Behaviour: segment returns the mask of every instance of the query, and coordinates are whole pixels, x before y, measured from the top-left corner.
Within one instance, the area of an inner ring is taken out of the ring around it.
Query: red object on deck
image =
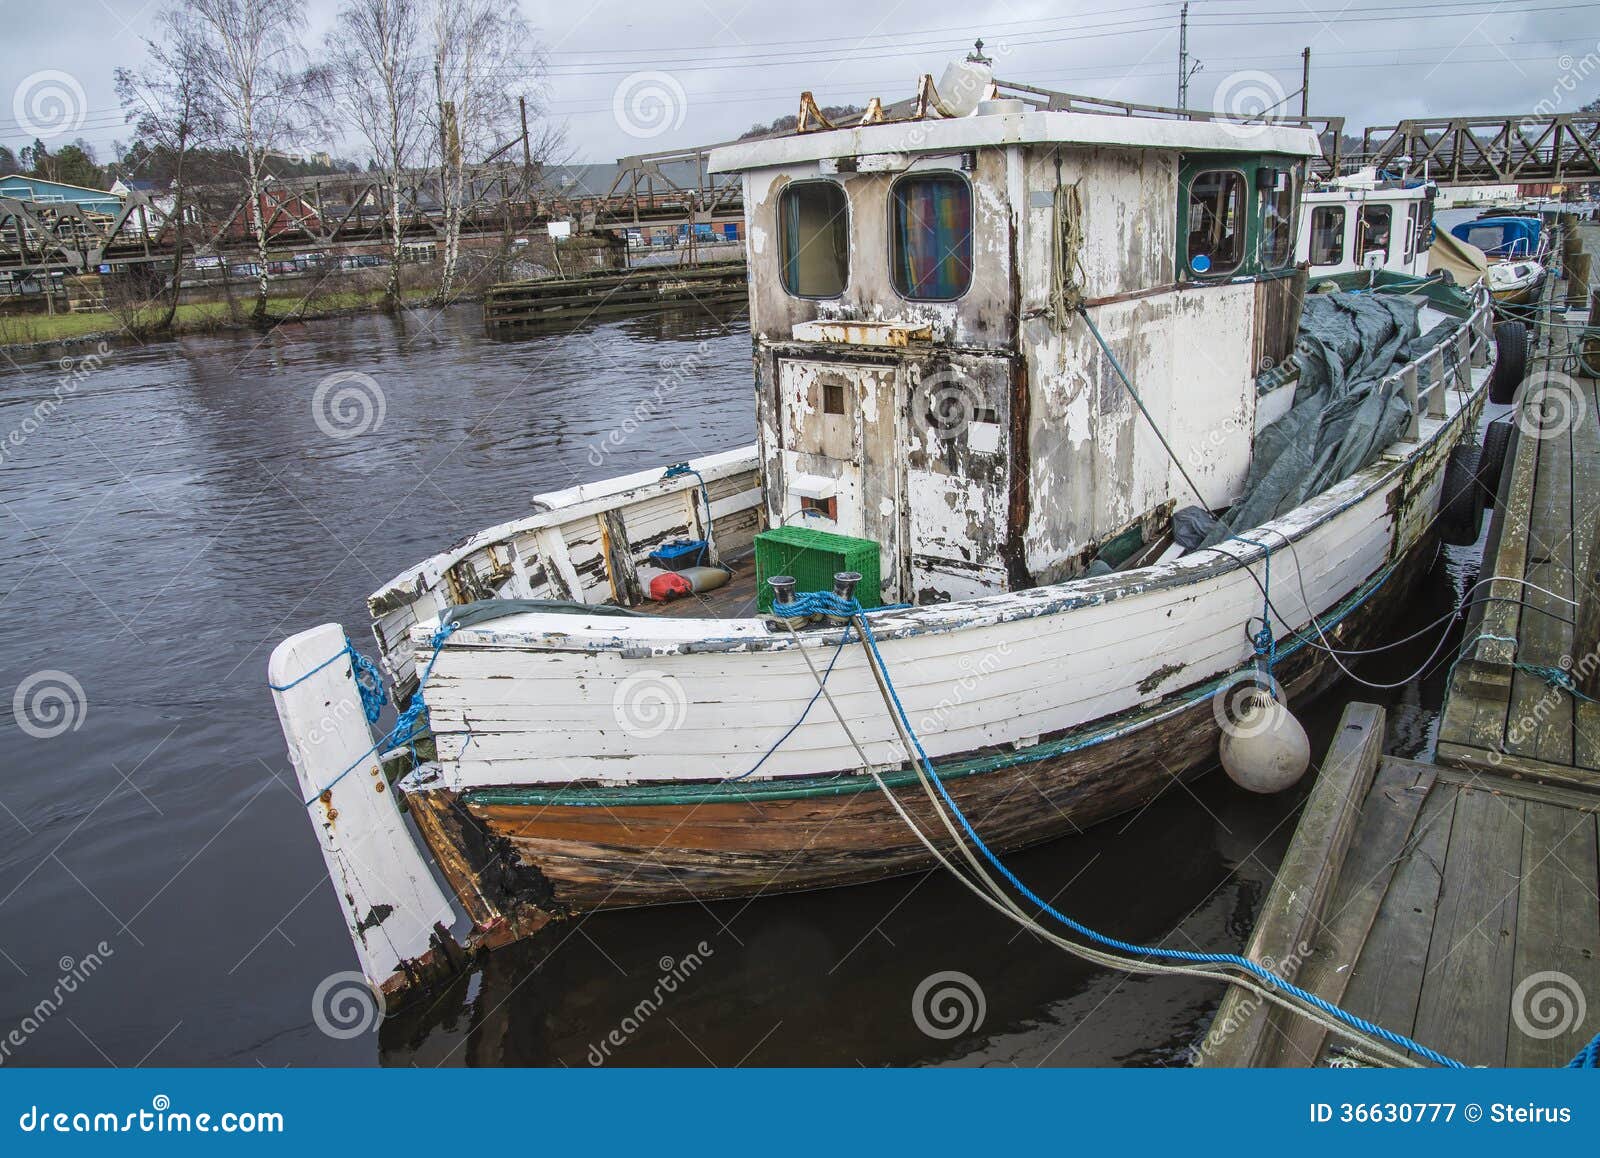
[[[649,584],[648,599],[663,602],[691,594],[693,589],[688,580],[676,572],[665,572],[652,578]]]

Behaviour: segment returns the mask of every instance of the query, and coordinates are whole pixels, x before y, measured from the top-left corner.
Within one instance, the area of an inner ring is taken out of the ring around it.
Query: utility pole
[[[1311,48],[1307,45],[1303,50],[1302,57],[1303,69],[1300,108],[1301,118],[1308,117],[1308,106]]]
[[[531,154],[525,97],[518,98],[522,132],[522,143],[524,158],[524,182],[531,189]]]
[[[1178,91],[1177,108],[1187,109],[1188,79],[1187,20],[1189,5],[1186,1],[1182,6],[1180,17],[1180,33],[1178,71]]]

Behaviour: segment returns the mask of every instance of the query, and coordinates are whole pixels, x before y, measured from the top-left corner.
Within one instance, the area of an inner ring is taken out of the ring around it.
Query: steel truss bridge
[[[1577,113],[1406,120],[1394,126],[1368,128],[1363,135],[1363,159],[1384,169],[1407,159],[1408,170],[1447,185],[1586,182],[1600,180],[1600,113]]]
[[[484,164],[468,173],[462,236],[466,242],[511,238],[552,221],[571,221],[578,232],[607,235],[644,227],[713,224],[741,220],[743,208],[739,181],[709,172],[709,157],[716,144],[622,158],[610,188],[601,195],[561,187],[558,174],[510,164]],[[1337,175],[1351,160],[1421,174],[1446,185],[1600,181],[1600,113],[1575,113],[1417,120],[1366,130],[1360,159],[1341,156],[1342,117],[1270,117],[1271,122],[1312,128],[1323,148],[1314,168]],[[134,193],[114,219],[69,203],[45,203],[0,197],[0,273],[91,272],[103,265],[171,261],[175,232],[162,207],[170,198]],[[389,241],[390,217],[387,189],[369,173],[272,181],[262,199],[271,261],[343,246],[380,244]],[[184,247],[189,254],[255,254],[248,199],[234,187],[193,190]],[[997,80],[998,94],[1044,110],[1240,123],[1227,114],[1114,101]],[[405,242],[424,244],[442,237],[444,226],[438,175],[420,174],[400,190],[400,231]],[[923,119],[938,98],[926,76],[915,99],[887,106],[872,101],[862,123]],[[802,96],[798,132],[828,128],[809,92]]]

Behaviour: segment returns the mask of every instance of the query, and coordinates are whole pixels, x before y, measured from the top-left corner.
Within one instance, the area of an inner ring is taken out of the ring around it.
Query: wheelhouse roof
[[[1249,124],[1074,112],[1076,111],[1031,111],[976,113],[965,117],[903,121],[817,131],[726,145],[712,151],[709,168],[714,172],[745,171],[862,155],[939,153],[1016,144],[1061,144],[1175,150],[1183,152],[1247,153],[1313,157],[1320,153],[1316,132],[1306,128],[1269,123]]]

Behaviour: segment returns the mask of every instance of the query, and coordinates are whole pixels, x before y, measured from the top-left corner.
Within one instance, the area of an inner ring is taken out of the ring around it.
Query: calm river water
[[[1221,995],[1199,981],[1121,978],[1086,967],[1004,923],[946,879],[931,875],[818,894],[590,917],[497,955],[430,1003],[353,1036],[330,1036],[313,1019],[313,996],[324,979],[356,965],[315,840],[296,791],[264,677],[268,651],[292,631],[336,619],[365,641],[363,597],[410,563],[485,525],[525,514],[532,493],[740,445],[753,439],[748,329],[737,318],[638,318],[507,345],[482,338],[475,306],[392,319],[366,317],[285,327],[266,336],[230,335],[0,361],[0,604],[8,630],[0,671],[0,1042],[17,1026],[24,1044],[6,1047],[3,1064],[684,1064],[1180,1064]],[[1169,791],[1140,813],[1014,858],[1032,887],[1099,928],[1133,940],[1219,950],[1241,946],[1290,837],[1299,797],[1251,798],[1215,774]],[[952,1039],[923,1033],[912,1013],[919,984],[945,970],[965,973],[982,992],[981,1021]],[[320,382],[337,373],[368,375],[383,395],[381,425],[358,437],[331,438],[313,405]],[[593,449],[672,370],[694,355],[695,385],[602,462]],[[1391,696],[1391,748],[1413,754],[1429,744],[1442,674]],[[1469,552],[1443,556],[1407,623],[1419,624],[1449,607],[1474,562]],[[703,963],[657,1010],[637,1009],[689,952]],[[1393,680],[1425,659],[1433,638],[1364,671]],[[1341,707],[1333,696],[1308,721],[1320,753]],[[625,1044],[597,1049],[620,1026]]]

